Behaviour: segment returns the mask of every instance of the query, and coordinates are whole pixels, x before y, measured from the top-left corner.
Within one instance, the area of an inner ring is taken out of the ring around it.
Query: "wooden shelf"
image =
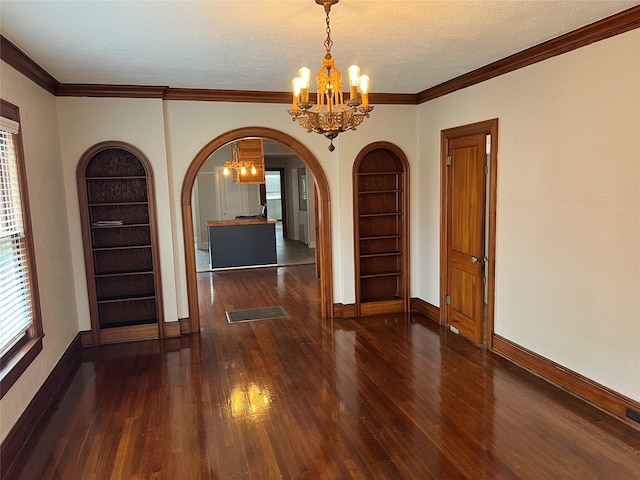
[[[361,259],[366,258],[384,257],[391,256],[398,256],[402,255],[402,252],[398,251],[395,251],[391,252],[382,252],[378,253],[366,254],[361,253],[360,256]]]
[[[402,300],[402,297],[394,295],[390,296],[383,297],[385,296],[379,296],[372,299],[363,299],[362,301],[367,303],[376,302],[383,302],[395,300]]]
[[[98,225],[92,224],[91,227],[93,229],[110,229],[128,227],[147,227],[151,226],[147,223],[145,224],[132,224],[110,225]]]
[[[403,191],[399,189],[388,189],[386,190],[375,190],[359,191],[358,193],[361,195],[379,194],[384,193],[400,193]]]
[[[122,180],[141,179],[145,179],[146,181],[146,176],[142,175],[144,176],[104,176],[86,177],[87,181],[94,180]]]
[[[96,273],[95,276],[96,278],[105,277],[122,277],[130,275],[143,275],[149,273],[153,274],[153,270],[142,269],[140,270],[123,270],[115,272],[103,273]]]
[[[366,149],[359,155],[354,164],[354,221],[356,269],[356,304],[359,315],[408,311],[408,259],[404,252],[408,251],[408,227],[407,222],[408,198],[408,163],[405,156],[397,147],[382,141]]]
[[[361,279],[366,278],[372,278],[383,277],[394,276],[403,275],[403,272],[399,271],[388,271],[386,272],[380,272],[369,274],[361,274],[360,277]]]
[[[400,216],[404,214],[401,212],[383,212],[381,213],[373,213],[359,214],[360,219],[361,218],[378,217],[391,216]]]
[[[372,176],[391,175],[395,175],[399,172],[396,170],[390,170],[388,171],[384,171],[364,172],[360,172],[359,171],[358,176]]]
[[[381,239],[385,239],[402,238],[403,234],[387,234],[389,235],[385,235],[365,236],[361,236],[359,239],[362,241],[372,240]]]
[[[80,201],[92,330],[92,338],[98,342],[125,341],[139,339],[142,330],[145,338],[162,336],[162,305],[155,221],[155,208],[150,164],[144,155],[132,146],[113,142],[97,145],[85,153],[78,166],[78,184]],[[100,221],[123,222],[115,225],[98,225]],[[107,329],[118,334],[101,335],[101,331]],[[148,327],[155,323],[155,335]]]
[[[136,300],[142,300],[155,299],[155,295],[140,296],[136,296],[132,295],[133,296],[128,296],[109,298],[98,300],[98,304],[102,304],[122,302]]]
[[[97,207],[116,206],[137,205],[148,205],[148,201],[143,201],[141,202],[113,202],[93,203],[89,203],[88,206],[91,207]]]
[[[125,250],[149,248],[153,246],[149,244],[144,244],[142,245],[126,245],[122,246],[106,247],[97,247],[93,248],[93,251],[104,251]]]

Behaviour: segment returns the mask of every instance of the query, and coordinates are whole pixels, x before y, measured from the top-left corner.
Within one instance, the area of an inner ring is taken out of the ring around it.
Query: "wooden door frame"
[[[288,147],[305,163],[312,173],[319,200],[317,204],[319,241],[316,245],[320,275],[320,297],[321,316],[326,317],[333,317],[333,286],[331,212],[328,180],[320,163],[311,151],[298,140],[281,131],[264,127],[243,127],[223,133],[209,142],[199,151],[191,162],[184,176],[181,193],[181,207],[183,235],[189,316],[189,332],[199,332],[200,324],[193,224],[191,205],[192,190],[198,172],[208,157],[221,147],[233,141],[248,137],[258,137],[274,141]]]
[[[447,206],[448,179],[446,163],[450,139],[479,134],[491,134],[491,149],[489,163],[489,187],[486,193],[489,202],[488,217],[485,221],[488,225],[488,243],[485,247],[488,259],[486,267],[487,283],[487,301],[486,310],[483,316],[483,335],[482,345],[492,349],[493,345],[495,297],[495,271],[496,235],[497,177],[498,131],[498,118],[452,128],[441,130],[441,196],[440,200],[441,210],[440,239],[440,323],[447,326],[449,322],[446,306],[446,300],[448,281],[448,253],[447,248],[449,236],[447,217],[448,213]]]

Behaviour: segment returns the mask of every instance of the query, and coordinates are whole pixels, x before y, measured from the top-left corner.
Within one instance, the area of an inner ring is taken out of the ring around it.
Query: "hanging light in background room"
[[[248,171],[253,175],[257,175],[257,170],[253,161],[241,157],[239,142],[233,142],[231,145],[231,160],[225,162],[223,171],[224,175],[229,175],[232,170],[234,170],[240,175],[247,175]]]
[[[292,107],[288,112],[300,125],[308,131],[322,134],[331,141],[329,150],[334,151],[333,141],[340,133],[350,130],[355,130],[369,115],[373,108],[369,103],[368,99],[370,80],[367,75],[360,75],[360,68],[354,65],[348,68],[349,85],[350,84],[348,101],[343,101],[342,76],[335,64],[335,59],[331,54],[332,45],[330,23],[330,12],[331,6],[337,4],[339,0],[315,0],[316,4],[324,6],[326,16],[326,27],[327,37],[324,43],[326,53],[322,60],[322,67],[316,76],[317,86],[317,108],[312,109],[314,103],[310,101],[309,96],[311,73],[310,68],[302,67],[298,72],[298,76],[292,80],[293,101]]]

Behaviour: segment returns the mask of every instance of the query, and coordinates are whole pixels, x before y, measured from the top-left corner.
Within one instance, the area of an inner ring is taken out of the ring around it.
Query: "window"
[[[18,107],[0,99],[0,399],[6,393],[42,349],[42,331],[35,265],[33,250],[26,180],[24,176],[24,166]]]

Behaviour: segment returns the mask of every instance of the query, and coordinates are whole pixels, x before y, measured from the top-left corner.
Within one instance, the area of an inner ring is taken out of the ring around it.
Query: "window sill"
[[[43,349],[42,340],[42,336],[29,340],[11,356],[7,360],[3,359],[0,365],[0,400],[4,396],[27,368],[31,363]]]

